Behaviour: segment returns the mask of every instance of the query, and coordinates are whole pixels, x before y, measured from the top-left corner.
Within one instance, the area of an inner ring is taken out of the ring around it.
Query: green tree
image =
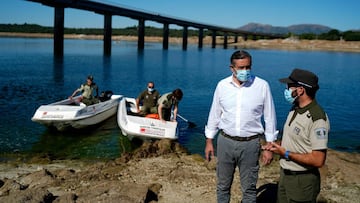
[[[347,41],[360,41],[360,33],[359,31],[355,32],[357,31],[347,31],[343,33],[343,39]]]
[[[321,34],[319,37],[319,39],[329,40],[333,41],[338,40],[340,40],[342,35],[341,34],[339,31],[340,30],[333,29],[328,32],[329,33]]]

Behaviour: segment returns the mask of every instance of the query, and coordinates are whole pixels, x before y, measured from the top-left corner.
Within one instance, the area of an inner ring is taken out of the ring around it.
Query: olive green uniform
[[[163,105],[162,112],[162,118],[167,121],[169,121],[171,117],[171,110],[173,105],[177,105],[178,103],[178,101],[172,98],[173,96],[173,94],[172,93],[168,93],[161,96],[158,101],[158,105],[162,104]]]
[[[303,108],[295,107],[289,113],[285,123],[282,141],[282,147],[291,152],[303,154],[310,153],[314,150],[327,150],[328,134],[330,127],[329,120],[326,114],[314,99],[310,104]],[[280,159],[281,170],[278,195],[278,202],[291,202],[291,200],[301,200],[301,202],[313,202],[320,191],[320,176],[317,168],[312,167],[299,164],[290,160]]]
[[[157,113],[157,102],[160,96],[159,92],[156,90],[150,93],[148,90],[145,90],[139,94],[137,98],[142,102],[141,113],[145,115],[151,113]]]
[[[99,102],[100,101],[96,98],[98,95],[98,86],[94,83],[93,83],[90,85],[89,85],[86,83],[80,86],[77,91],[81,91],[83,97],[82,102],[87,105],[91,105]],[[96,93],[96,97],[93,96],[93,92],[95,91]]]

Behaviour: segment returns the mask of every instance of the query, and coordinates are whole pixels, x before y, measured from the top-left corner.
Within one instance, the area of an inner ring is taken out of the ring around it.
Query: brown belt
[[[220,134],[225,137],[236,141],[249,141],[260,137],[262,135],[260,134],[259,134],[247,137],[231,136],[227,134],[222,130],[220,130]]]
[[[285,175],[296,175],[311,174],[319,174],[319,170],[316,168],[314,169],[312,169],[304,171],[294,171],[286,169],[282,169]]]

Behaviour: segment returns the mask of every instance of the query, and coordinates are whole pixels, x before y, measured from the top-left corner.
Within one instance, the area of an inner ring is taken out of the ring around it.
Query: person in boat
[[[161,96],[158,101],[158,109],[159,119],[165,121],[170,121],[171,117],[171,112],[173,109],[173,120],[171,121],[176,121],[176,118],[178,110],[178,105],[183,96],[183,93],[181,89],[175,89],[174,91],[167,93]]]
[[[85,104],[86,105],[90,105],[94,104],[99,103],[98,94],[98,87],[94,81],[92,80],[94,80],[93,76],[89,75],[87,78],[87,79],[86,83],[82,84],[79,88],[75,90],[71,96],[68,98],[72,100],[73,97],[80,92],[82,93],[82,94],[79,101],[77,102],[81,102]],[[95,97],[94,95],[95,92]]]
[[[147,89],[141,92],[136,99],[137,112],[142,116],[145,116],[149,114],[157,114],[157,102],[160,97],[160,94],[155,88],[154,82],[150,81],[147,85]],[[142,104],[140,109],[140,103]]]

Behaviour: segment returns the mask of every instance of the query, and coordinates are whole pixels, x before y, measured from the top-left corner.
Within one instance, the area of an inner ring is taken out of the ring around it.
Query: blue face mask
[[[249,70],[237,70],[236,73],[237,75],[236,76],[239,81],[244,82],[248,81],[251,77],[251,71]]]
[[[154,88],[148,88],[149,93],[150,92],[153,92],[154,90]]]
[[[284,96],[286,101],[287,101],[291,104],[293,104],[294,100],[295,102],[296,96],[295,98],[291,96],[293,95],[292,94],[293,90],[286,88],[284,91]]]

